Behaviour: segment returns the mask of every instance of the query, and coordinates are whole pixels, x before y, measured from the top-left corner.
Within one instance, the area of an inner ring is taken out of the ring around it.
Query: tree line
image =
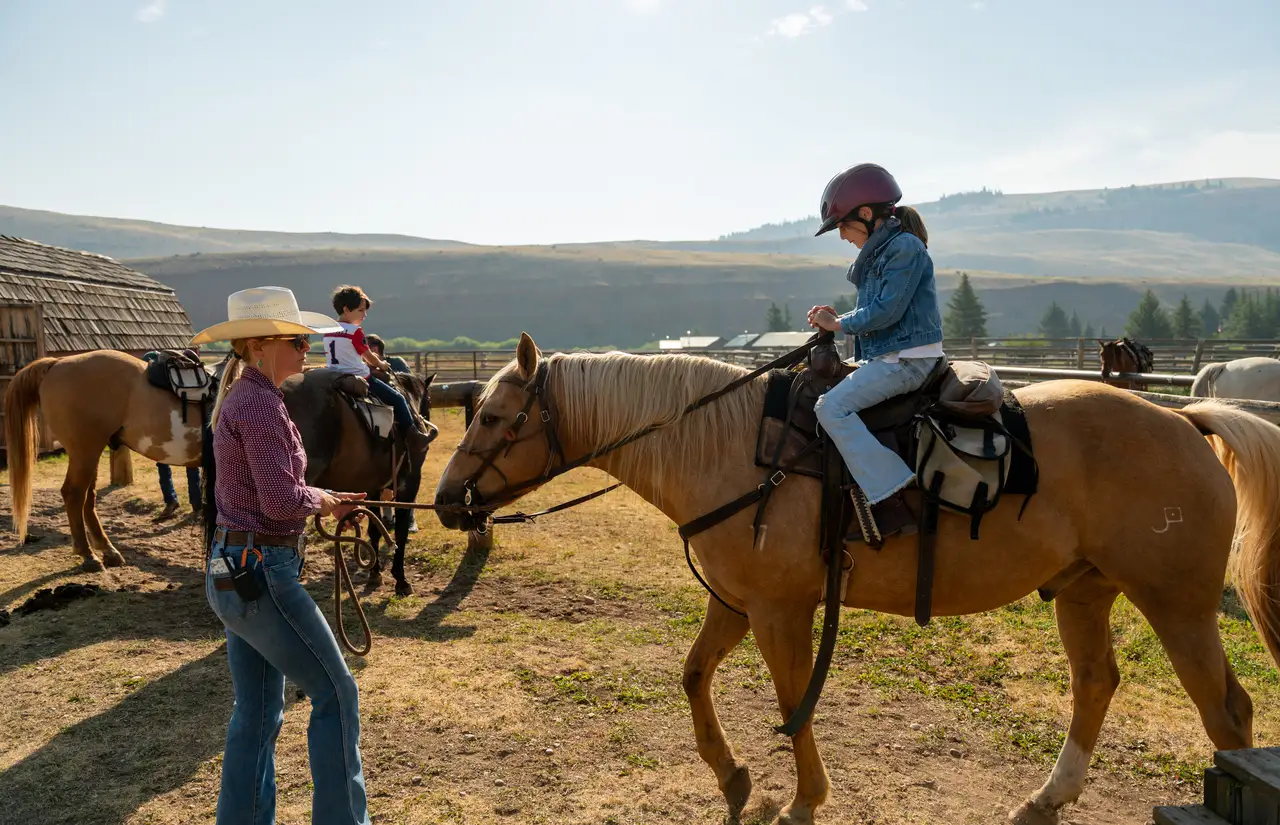
[[[1147,290],[1127,319],[1123,334],[1138,339],[1181,338],[1186,339],[1215,337],[1269,339],[1280,337],[1280,291],[1273,288],[1252,290],[1228,288],[1218,306],[1206,299],[1200,308],[1194,308],[1185,293],[1175,307],[1166,309],[1152,290]],[[967,273],[961,272],[959,285],[948,303],[943,320],[946,337],[960,338],[987,337],[987,313]],[[1065,309],[1054,300],[1041,317],[1035,331],[1045,338],[1095,338],[1095,331],[1091,323],[1082,323],[1074,309],[1068,317]],[[1096,337],[1107,338],[1108,334],[1104,327],[1096,332]]]

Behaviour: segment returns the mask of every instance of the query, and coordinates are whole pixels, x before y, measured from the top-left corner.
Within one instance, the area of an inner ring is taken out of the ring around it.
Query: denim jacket
[[[840,318],[842,331],[854,336],[856,358],[866,360],[910,348],[943,341],[943,331],[931,257],[920,239],[902,229],[897,217],[889,217],[870,237],[846,275],[857,290],[856,309]]]

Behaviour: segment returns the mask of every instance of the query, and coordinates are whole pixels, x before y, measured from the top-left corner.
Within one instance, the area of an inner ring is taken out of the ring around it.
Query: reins
[[[520,429],[529,421],[533,403],[541,399],[543,408],[539,417],[548,445],[548,467],[541,475],[515,485],[506,484],[493,501],[482,502],[474,484],[485,471],[493,469],[506,478],[493,464],[499,454],[515,443],[536,437],[537,433],[502,441],[487,451],[458,447],[460,451],[483,456],[481,466],[464,484],[465,504],[424,504],[415,502],[367,501],[372,507],[459,513],[483,517],[475,532],[484,535],[492,524],[517,523],[534,523],[538,518],[565,510],[601,496],[623,485],[619,482],[534,513],[519,512],[495,516],[493,510],[518,498],[520,494],[678,422],[691,413],[744,386],[774,369],[791,367],[798,363],[816,346],[832,339],[832,332],[819,331],[802,345],[735,379],[724,386],[690,403],[671,421],[651,425],[570,461],[565,460],[555,428],[555,417],[546,394],[548,362],[543,359],[532,379],[521,386],[530,396],[517,418]],[[334,570],[334,616],[337,635],[344,646],[355,655],[367,655],[372,646],[372,637],[368,622],[351,581],[343,551],[343,544],[355,545],[355,559],[358,569],[369,571],[377,565],[377,556],[370,541],[356,534],[344,535],[344,530],[362,518],[369,519],[370,533],[375,529],[393,543],[392,533],[370,507],[357,506],[339,518],[335,533],[326,531],[319,515],[314,515],[314,526],[321,537],[333,542]],[[344,583],[355,607],[366,639],[363,648],[356,648],[347,636],[342,620],[342,587]],[[688,535],[685,539],[686,559],[695,576],[706,586],[689,556]],[[557,467],[554,462],[558,455],[561,462]]]

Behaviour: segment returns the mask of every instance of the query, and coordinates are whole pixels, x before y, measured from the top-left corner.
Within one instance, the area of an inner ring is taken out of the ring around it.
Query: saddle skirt
[[[363,377],[351,374],[335,372],[333,387],[349,405],[371,436],[378,440],[388,440],[393,437],[394,409],[369,393],[368,383]]]
[[[916,472],[918,487],[941,507],[970,516],[972,538],[977,539],[981,517],[996,505],[1009,477],[1012,457],[1011,440],[1004,423],[1005,395],[998,378],[986,363],[973,361],[950,361],[943,357],[920,390],[891,398],[860,413],[862,420],[881,443],[901,456]],[[771,372],[756,449],[756,465],[774,470],[781,468],[818,479],[823,477],[822,451],[814,448],[819,436],[814,406],[820,396],[852,372],[854,366],[815,354],[812,367]]]

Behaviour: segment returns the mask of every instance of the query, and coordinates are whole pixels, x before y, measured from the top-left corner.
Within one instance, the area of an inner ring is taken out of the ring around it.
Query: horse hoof
[[[103,558],[104,562],[107,567],[119,567],[125,565],[125,558],[116,550],[112,548],[103,552]]]
[[[104,566],[101,560],[95,557],[89,557],[84,559],[80,567],[82,571],[91,573],[104,571]]]
[[[1035,803],[1033,800],[1028,800],[1009,814],[1008,821],[1012,825],[1059,825],[1060,819],[1058,813]]]
[[[382,574],[376,571],[369,574],[366,584],[366,589],[370,591],[380,588],[382,584]]]
[[[403,597],[413,595],[414,591],[411,584],[407,581],[398,581],[395,588],[396,595]]]
[[[811,813],[793,810],[791,805],[789,805],[780,811],[774,825],[813,825],[814,820]]]
[[[752,783],[748,767],[744,765],[737,768],[729,777],[722,787],[722,791],[729,808],[730,819],[739,817],[748,802],[752,789]]]

